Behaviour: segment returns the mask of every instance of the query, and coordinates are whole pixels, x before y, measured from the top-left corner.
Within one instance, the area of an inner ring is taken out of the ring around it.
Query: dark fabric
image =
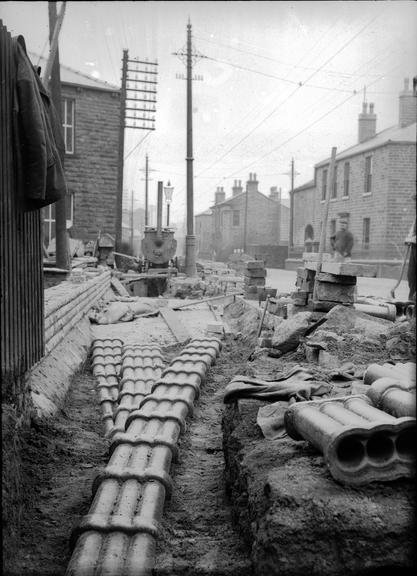
[[[65,146],[62,131],[55,108],[50,97],[34,67],[27,56],[24,38],[20,36],[13,39],[16,74],[13,107],[14,151],[17,182],[17,189],[22,209],[27,211],[41,208],[57,201],[66,195],[66,185],[62,162],[65,152]]]
[[[353,234],[348,230],[339,230],[335,235],[331,237],[331,244],[332,248],[340,254],[345,257],[351,257],[351,253],[353,246],[354,241]]]
[[[409,293],[408,300],[416,300],[416,244],[411,244],[409,260],[408,269],[408,279]]]
[[[242,398],[257,399],[272,402],[279,400],[288,400],[292,398],[299,400],[307,400],[313,396],[320,396],[330,393],[333,384],[319,381],[313,381],[313,375],[301,367],[296,367],[285,377],[270,381],[262,380],[239,375],[235,376],[230,383],[226,386],[223,401],[227,404]]]

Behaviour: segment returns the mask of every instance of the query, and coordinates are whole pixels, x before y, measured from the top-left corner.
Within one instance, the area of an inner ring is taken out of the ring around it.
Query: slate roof
[[[416,122],[406,127],[402,128],[397,125],[388,128],[378,133],[372,138],[364,142],[356,144],[355,145],[344,150],[336,155],[336,161],[372,150],[381,146],[391,143],[416,143]],[[330,158],[327,159],[315,164],[315,168],[328,164],[330,162]]]
[[[92,88],[102,90],[113,91],[120,91],[120,87],[97,79],[64,65],[60,62],[60,73],[61,83],[65,84],[69,84]],[[28,51],[29,58],[34,66],[41,66],[42,71],[46,68],[47,59],[32,52]]]

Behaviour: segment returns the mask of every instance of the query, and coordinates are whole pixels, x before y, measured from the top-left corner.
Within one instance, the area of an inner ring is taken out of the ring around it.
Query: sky
[[[272,186],[281,187],[283,198],[288,197],[290,186],[290,164],[293,157],[296,172],[295,187],[313,179],[315,164],[329,157],[333,145],[339,152],[357,143],[357,123],[364,99],[375,104],[378,132],[398,123],[398,98],[406,77],[412,78],[417,72],[416,30],[417,26],[417,4],[413,1],[233,1],[171,1],[67,2],[59,43],[60,63],[120,87],[123,49],[127,49],[129,57],[158,62],[157,108],[155,116],[155,131],[126,130],[124,185],[127,197],[133,193],[135,208],[145,204],[144,156],[149,155],[150,178],[150,203],[156,202],[157,181],[174,185],[171,218],[178,222],[186,217],[186,82],[176,77],[185,73],[185,64],[173,53],[185,50],[188,18],[192,26],[193,48],[198,56],[192,70],[204,79],[193,82],[194,215],[206,210],[213,204],[216,188],[221,185],[229,197],[235,178],[245,184],[251,172],[257,175],[260,191],[268,195]],[[12,35],[23,34],[28,51],[48,57],[48,2],[0,2],[0,17]]]

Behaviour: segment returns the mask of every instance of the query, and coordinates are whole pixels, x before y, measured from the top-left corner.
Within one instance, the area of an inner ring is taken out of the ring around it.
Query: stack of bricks
[[[357,276],[363,276],[372,277],[376,276],[376,265],[358,264],[350,262],[332,262],[329,254],[324,254],[320,272],[316,274],[317,266],[317,254],[307,253],[304,260],[304,267],[297,269],[296,291],[291,294],[294,305],[299,306],[305,306],[312,302],[313,310],[327,311],[337,305],[353,306],[356,295]],[[315,300],[313,300],[314,286],[316,281],[316,289]]]
[[[244,298],[251,300],[258,300],[258,287],[264,287],[266,280],[266,271],[263,260],[255,260],[246,262],[246,266],[244,270]]]

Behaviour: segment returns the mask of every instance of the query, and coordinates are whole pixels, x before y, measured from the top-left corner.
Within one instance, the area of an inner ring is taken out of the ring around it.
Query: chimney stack
[[[256,173],[250,173],[249,175],[249,179],[247,182],[247,192],[258,192],[258,182],[256,179]]]
[[[358,142],[361,143],[366,141],[372,138],[376,135],[376,115],[374,112],[374,103],[369,103],[369,113],[367,109],[368,105],[366,102],[363,102],[362,109],[362,113],[359,114],[358,125]]]
[[[277,188],[277,186],[274,186],[270,188],[270,193],[269,198],[274,201],[278,202],[279,198],[279,194]]]
[[[226,196],[225,192],[223,187],[217,187],[217,189],[215,193],[215,204],[218,204],[224,201]]]
[[[399,126],[402,128],[406,127],[416,122],[417,109],[416,105],[417,97],[415,93],[410,89],[409,82],[409,78],[405,78],[404,83],[404,90],[400,92],[399,99]]]
[[[236,180],[234,181],[234,185],[232,188],[232,193],[233,197],[237,195],[242,193],[243,190],[241,185],[241,181]]]

